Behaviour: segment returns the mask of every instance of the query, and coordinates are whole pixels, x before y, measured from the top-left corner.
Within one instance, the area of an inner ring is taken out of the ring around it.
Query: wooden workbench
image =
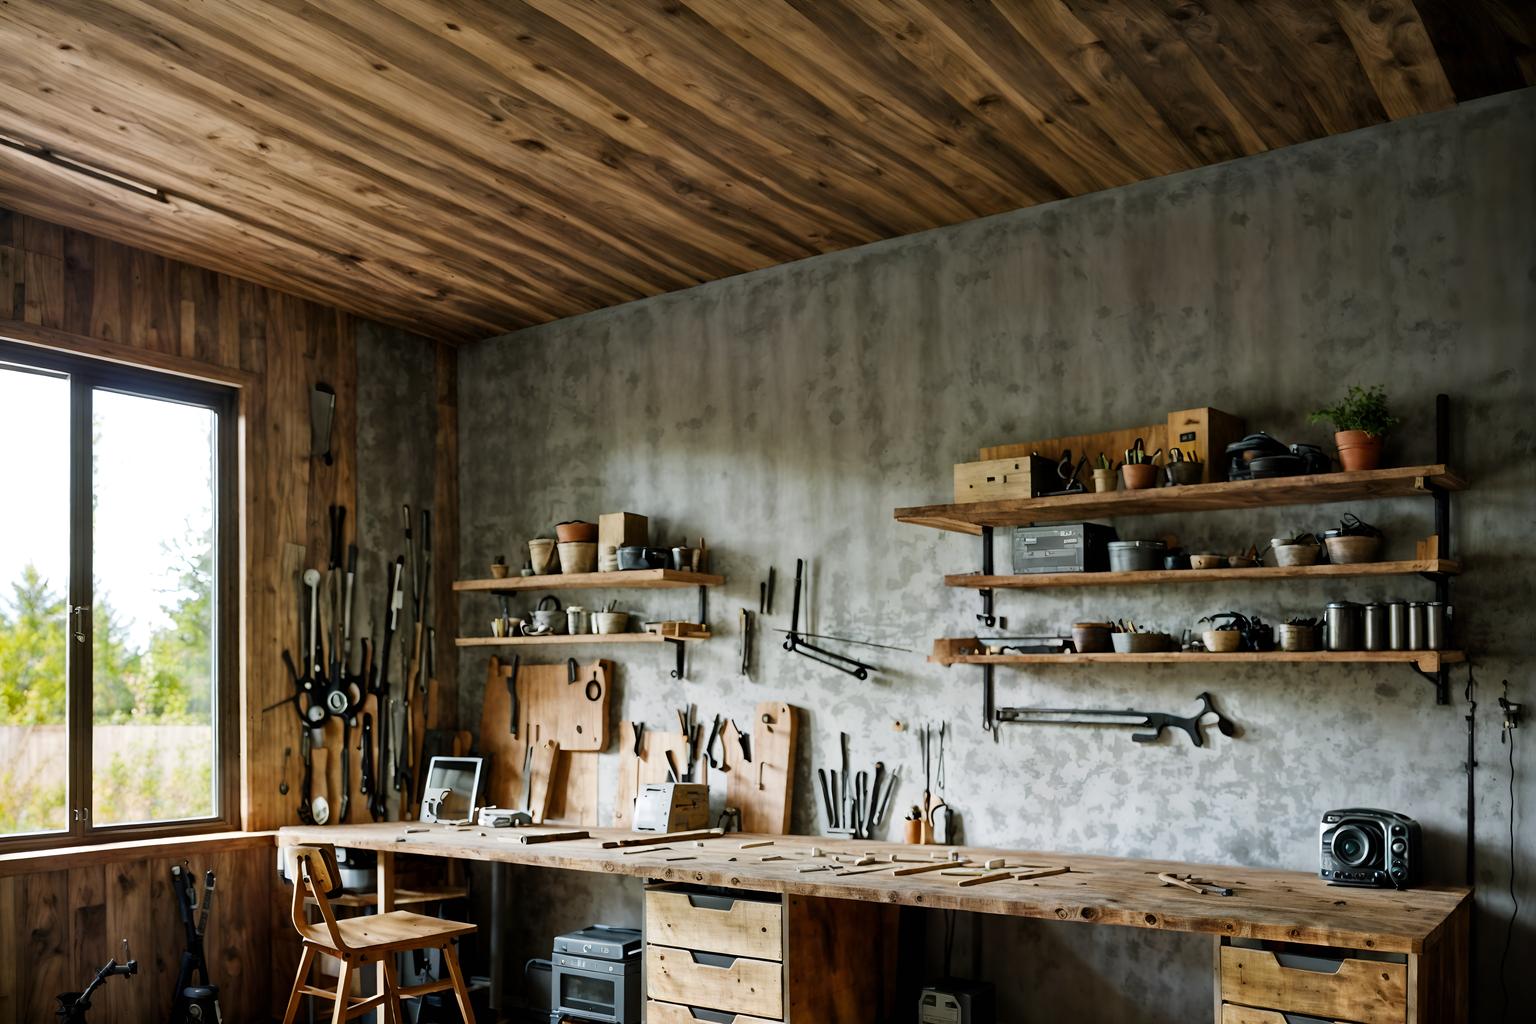
[[[1219,965],[1223,943],[1245,939],[1364,951],[1366,955],[1400,954],[1410,991],[1406,1021],[1463,1021],[1466,977],[1466,934],[1471,902],[1468,888],[1428,886],[1402,892],[1331,887],[1308,873],[1215,865],[967,847],[929,847],[796,836],[724,835],[701,842],[672,841],[657,847],[604,848],[603,842],[635,838],[636,832],[591,828],[591,838],[523,845],[520,835],[565,831],[560,828],[490,829],[381,823],[322,827],[284,827],[278,834],[279,845],[319,842],[380,852],[380,902],[390,906],[394,853],[500,862],[826,899],[856,901],[1216,935]],[[1031,866],[1068,866],[1068,873],[1030,880],[1007,879],[961,886],[966,877],[936,871],[898,877],[893,872],[907,863],[854,867],[834,861],[830,855],[916,858],[943,857],[952,849],[977,866],[997,857],[1019,873]],[[1232,896],[1202,895],[1159,882],[1159,872],[1188,874],[1235,891]],[[803,871],[815,864],[838,865],[832,870]]]

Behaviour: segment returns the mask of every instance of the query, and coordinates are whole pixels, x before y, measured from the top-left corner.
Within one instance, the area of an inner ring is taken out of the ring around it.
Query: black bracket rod
[[[994,572],[993,537],[993,527],[984,525],[981,529],[982,557],[982,575],[991,576]],[[994,610],[994,592],[991,587],[979,589],[982,605],[982,612],[977,615],[977,621],[990,628],[996,626],[997,620]]]
[[[665,642],[674,646],[676,662],[675,667],[670,674],[670,678],[681,680],[686,679],[686,644],[680,638],[664,637]]]
[[[708,591],[706,586],[702,585],[698,586],[699,616],[698,621],[701,626],[707,627],[708,623],[707,612],[707,597]]]
[[[1430,683],[1434,688],[1437,705],[1449,705],[1449,670],[1443,665],[1435,672],[1427,671],[1416,664],[1409,664],[1411,669]]]

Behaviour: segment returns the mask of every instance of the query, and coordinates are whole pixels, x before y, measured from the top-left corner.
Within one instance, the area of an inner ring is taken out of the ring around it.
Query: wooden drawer
[[[719,1024],[781,1024],[781,1022],[743,1014],[736,1014],[651,1000],[647,1003],[646,1024],[702,1024],[707,1021]]]
[[[773,902],[661,887],[654,887],[646,891],[645,930],[646,941],[687,949],[777,961],[783,960],[782,905],[776,898]]]
[[[1319,969],[1283,966],[1274,952],[1226,946],[1220,949],[1221,1001],[1361,1024],[1402,1024],[1406,1019],[1407,991],[1407,964],[1351,959],[1334,960],[1319,964]]]
[[[1220,1024],[1348,1024],[1326,1018],[1247,1007],[1223,1003]]]
[[[783,965],[777,962],[698,951],[647,943],[645,956],[646,990],[650,999],[772,1019],[783,1019]]]

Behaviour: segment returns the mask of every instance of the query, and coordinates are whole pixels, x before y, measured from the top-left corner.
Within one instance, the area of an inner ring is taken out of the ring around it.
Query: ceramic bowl
[[[1106,623],[1097,623],[1085,622],[1073,624],[1072,631],[1074,645],[1078,653],[1105,653],[1112,650],[1110,626]]]
[[[556,525],[556,539],[562,543],[581,543],[588,542],[595,543],[598,539],[598,528],[596,524],[582,521],[569,521]]]
[[[622,633],[627,630],[629,621],[629,613],[613,611],[600,611],[592,613],[592,624],[594,633],[604,635]]]
[[[1208,651],[1215,653],[1234,652],[1241,646],[1241,634],[1235,630],[1205,630],[1202,635],[1202,639]]]
[[[1322,552],[1321,546],[1314,544],[1296,544],[1274,543],[1272,548],[1277,566],[1308,566],[1316,564],[1320,559]]]
[[[1191,568],[1198,570],[1205,570],[1225,568],[1228,562],[1224,556],[1213,554],[1195,554],[1190,556]]]
[[[1154,653],[1167,649],[1169,639],[1165,633],[1111,633],[1113,646],[1115,653]]]
[[[1381,537],[1353,535],[1327,537],[1325,541],[1330,561],[1335,564],[1354,564],[1372,562],[1377,560],[1381,544]]]

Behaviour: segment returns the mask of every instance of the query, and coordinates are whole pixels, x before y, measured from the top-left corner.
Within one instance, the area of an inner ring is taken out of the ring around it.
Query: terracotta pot
[[[1354,430],[1336,432],[1335,439],[1342,468],[1346,471],[1369,470],[1379,467],[1381,459],[1382,439],[1364,431]]]
[[[591,542],[595,543],[598,539],[598,525],[582,521],[569,521],[556,525],[556,539],[562,543],[582,543]]]
[[[1151,463],[1125,464],[1121,470],[1124,483],[1126,490],[1148,489],[1157,487],[1162,472],[1161,468]]]

